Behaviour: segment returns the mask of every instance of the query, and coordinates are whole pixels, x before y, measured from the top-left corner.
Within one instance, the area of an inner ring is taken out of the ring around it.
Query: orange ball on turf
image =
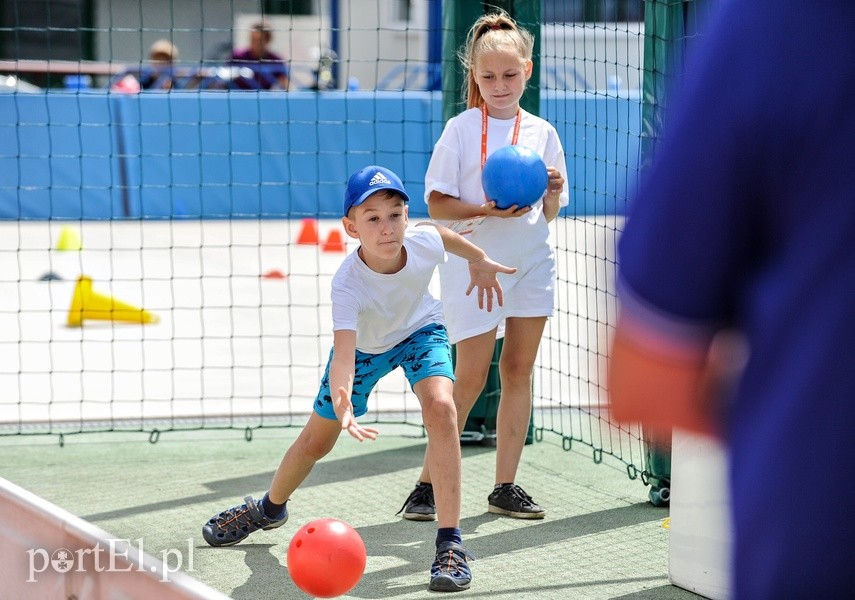
[[[329,598],[343,595],[355,587],[362,577],[366,564],[366,548],[358,532],[348,524],[337,519],[325,518],[311,521],[298,530],[291,540],[287,554],[287,566],[290,575],[296,586],[308,594],[322,598]]]

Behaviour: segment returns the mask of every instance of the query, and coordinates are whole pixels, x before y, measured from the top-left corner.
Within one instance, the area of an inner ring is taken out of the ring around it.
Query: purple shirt
[[[289,75],[289,71],[282,57],[274,53],[268,51],[260,58],[254,57],[250,49],[233,52],[230,63],[236,66],[244,66],[250,68],[253,72],[253,78],[239,78],[235,80],[237,87],[244,89],[262,89],[267,90],[272,88],[279,87],[279,78],[283,76],[287,79]]]
[[[722,4],[724,13],[687,67],[684,86],[666,123],[665,134],[631,208],[619,248],[621,310],[675,344],[705,344],[714,331],[732,327],[742,332],[750,344],[750,357],[734,396],[719,408],[730,453],[731,510],[735,528],[732,595],[736,600],[851,597],[855,588],[851,576],[855,531],[850,458],[855,452],[855,193],[852,174],[852,147],[855,140],[855,73],[855,9],[846,1],[805,3],[794,0],[756,0]]]

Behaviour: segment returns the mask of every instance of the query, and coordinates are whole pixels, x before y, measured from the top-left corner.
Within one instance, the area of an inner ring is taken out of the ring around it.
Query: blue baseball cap
[[[390,190],[396,192],[402,196],[405,202],[409,202],[409,198],[399,177],[390,170],[380,166],[372,165],[360,170],[353,174],[348,181],[346,189],[343,210],[343,215],[347,216],[350,209],[361,204],[372,194],[381,190]]]

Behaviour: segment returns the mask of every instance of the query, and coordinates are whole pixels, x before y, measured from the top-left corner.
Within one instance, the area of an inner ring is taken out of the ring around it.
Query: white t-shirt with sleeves
[[[505,306],[489,312],[478,308],[476,295],[466,296],[465,291],[469,283],[467,261],[452,255],[440,269],[441,289],[450,341],[454,343],[490,330],[500,324],[504,318],[514,316],[551,316],[554,309],[555,262],[552,238],[543,211],[542,200],[538,200],[529,213],[517,218],[487,217],[465,238],[482,248],[494,261],[519,269],[516,275],[499,275],[505,295]],[[435,191],[459,198],[463,202],[481,206],[486,201],[481,182],[481,144],[482,112],[478,107],[465,111],[450,119],[436,144],[426,173],[425,200],[429,202],[430,192]],[[531,148],[540,154],[547,166],[555,167],[565,179],[559,202],[562,207],[569,204],[569,186],[564,152],[557,132],[550,122],[522,110],[517,144]],[[515,118],[505,120],[488,117],[487,156],[512,141]]]
[[[357,350],[372,354],[379,354],[393,347],[421,328],[432,323],[445,324],[441,303],[429,292],[428,287],[437,266],[445,262],[447,257],[441,237],[432,225],[407,229],[403,245],[407,255],[405,267],[393,274],[383,274],[371,270],[354,251],[345,258],[333,278],[331,291],[333,330],[355,330],[357,334]]]

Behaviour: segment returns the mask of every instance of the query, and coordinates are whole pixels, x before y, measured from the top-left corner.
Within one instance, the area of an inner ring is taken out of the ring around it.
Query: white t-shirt
[[[440,268],[441,291],[451,343],[486,332],[499,325],[504,318],[514,316],[551,316],[554,309],[555,260],[552,240],[540,200],[533,205],[530,212],[518,218],[488,217],[465,238],[480,247],[495,261],[519,269],[516,275],[499,275],[506,301],[504,307],[490,312],[478,309],[476,295],[464,296],[470,280],[466,261],[453,255]],[[462,201],[480,206],[486,201],[481,182],[481,138],[482,114],[479,108],[469,109],[450,119],[436,144],[426,174],[425,201],[433,191],[456,197]],[[547,166],[555,167],[565,179],[559,202],[562,207],[569,203],[569,188],[564,152],[556,130],[549,122],[522,110],[517,144],[531,148],[540,154]],[[512,141],[515,118],[505,120],[488,117],[487,156]]]
[[[445,324],[441,303],[429,292],[428,287],[437,266],[445,262],[446,255],[441,237],[433,226],[408,228],[405,237],[406,265],[395,274],[384,274],[373,271],[365,264],[355,251],[347,256],[333,277],[331,294],[333,330],[355,330],[357,334],[357,350],[372,354],[378,354],[387,351],[421,328],[432,323]]]

